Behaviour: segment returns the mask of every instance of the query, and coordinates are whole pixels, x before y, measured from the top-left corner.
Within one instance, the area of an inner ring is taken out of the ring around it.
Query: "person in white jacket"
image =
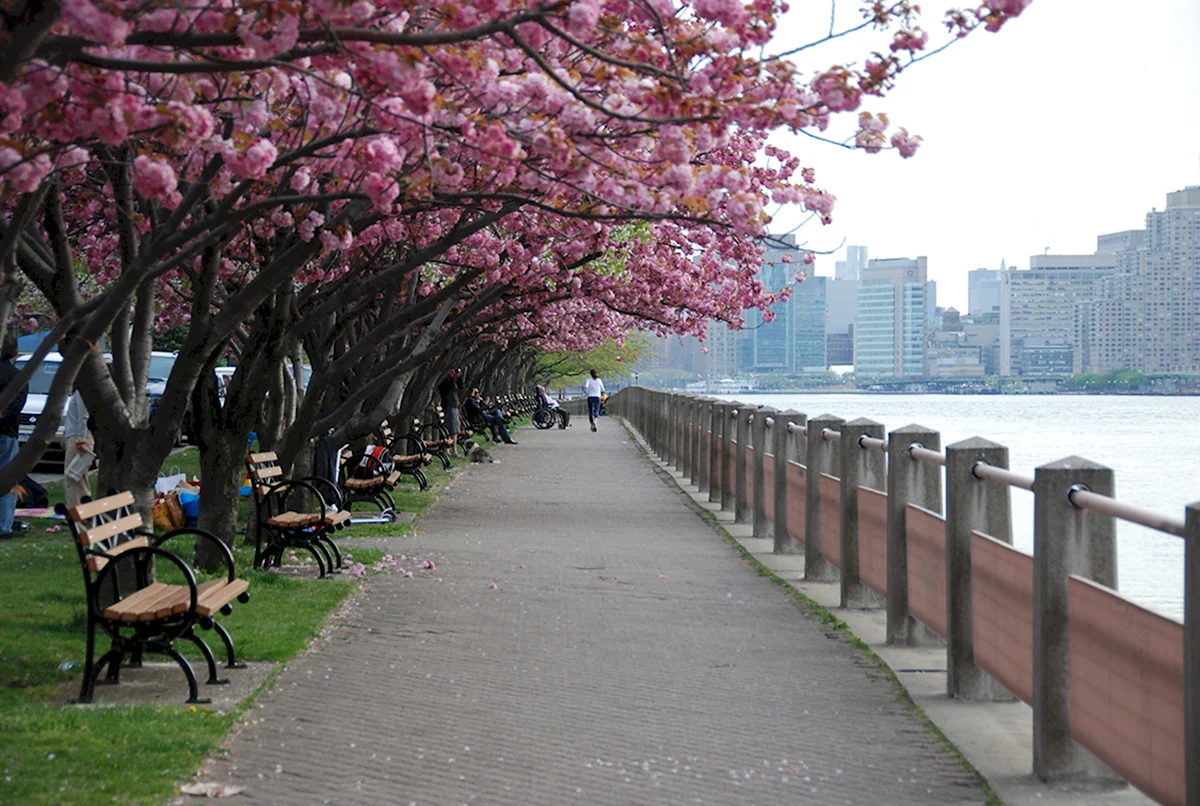
[[[599,416],[601,397],[605,390],[603,382],[599,377],[597,371],[593,368],[590,372],[591,377],[587,379],[583,385],[583,389],[588,401],[588,414],[592,432],[598,431],[596,421]]]

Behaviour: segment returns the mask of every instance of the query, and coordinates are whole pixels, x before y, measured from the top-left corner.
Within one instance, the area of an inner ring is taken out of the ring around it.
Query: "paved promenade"
[[[247,717],[249,724],[229,742],[227,757],[210,765],[209,778],[245,786],[240,802],[266,804],[661,804],[951,804],[984,802],[982,791],[906,709],[877,668],[744,563],[675,487],[667,484],[619,423],[606,418],[595,435],[583,423],[565,431],[519,430],[520,445],[494,451],[502,463],[465,468],[412,535],[389,541],[388,551],[435,562],[437,570],[375,575],[327,639],[289,666]]]

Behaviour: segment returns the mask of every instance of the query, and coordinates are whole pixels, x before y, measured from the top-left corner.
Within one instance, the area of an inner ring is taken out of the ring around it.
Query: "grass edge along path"
[[[252,550],[239,545],[236,550],[238,574],[250,580],[251,601],[220,620],[237,642],[240,659],[275,664],[262,683],[230,712],[220,713],[205,706],[181,707],[187,690],[180,673],[180,706],[96,705],[85,707],[51,703],[65,689],[77,693],[85,644],[86,614],[76,552],[63,521],[37,520],[26,537],[0,543],[0,677],[0,804],[160,804],[179,793],[178,786],[199,771],[260,695],[273,684],[283,664],[305,651],[361,586],[357,575],[343,574],[321,580],[272,573],[249,568]],[[412,523],[355,527],[343,545],[370,574],[384,553],[375,549],[353,547],[353,536],[403,536],[411,532]],[[397,507],[423,515],[454,476],[453,471],[429,468],[430,491],[400,491]],[[183,469],[192,465],[186,452],[168,462]],[[46,484],[52,500],[61,500],[61,484]],[[453,461],[456,470],[467,462],[461,456]]]
[[[967,773],[973,777],[986,799],[985,806],[1004,806],[1004,802],[993,789],[987,780],[961,751],[913,700],[895,672],[869,645],[855,634],[846,623],[830,610],[809,597],[772,571],[727,530],[713,512],[701,506],[660,463],[640,434],[623,418],[621,422],[631,438],[647,455],[655,472],[678,490],[685,501],[722,539],[739,553],[743,562],[753,568],[758,575],[765,578],[783,590],[804,615],[812,615],[839,634],[841,638],[859,651],[877,666],[894,689],[896,697],[952,758],[956,759]]]

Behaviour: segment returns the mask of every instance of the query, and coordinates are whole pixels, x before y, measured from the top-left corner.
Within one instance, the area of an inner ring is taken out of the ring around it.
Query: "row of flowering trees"
[[[312,438],[331,432],[342,441],[368,432],[383,418],[417,410],[445,368],[469,362],[485,374],[520,366],[524,347],[584,350],[635,329],[702,335],[710,320],[739,326],[745,308],[766,308],[788,289],[768,289],[755,277],[772,205],[798,205],[827,222],[835,200],[801,158],[767,142],[774,132],[824,132],[839,115],[858,121],[851,141],[868,152],[890,147],[909,157],[920,140],[860,106],[889,88],[903,68],[930,46],[916,6],[906,1],[865,3],[861,23],[786,46],[790,51],[838,43],[846,33],[879,31],[880,49],[808,75],[787,59],[765,55],[785,3],[777,0],[447,0],[435,4],[399,0],[13,0],[0,13],[0,260],[8,290],[24,282],[53,312],[63,356],[43,417],[16,461],[0,470],[0,488],[8,488],[36,461],[75,385],[96,417],[102,487],[131,488],[145,499],[187,416],[194,416],[203,462],[202,525],[230,535],[246,435],[257,429],[289,465],[305,462]],[[186,332],[162,400],[150,413],[145,392],[153,335],[170,326]],[[986,0],[976,8],[946,13],[948,37],[999,27],[1029,0]],[[232,353],[239,359],[225,404],[217,405],[212,368]],[[303,395],[283,367],[303,363],[314,371]],[[108,338],[111,365],[95,346]]]

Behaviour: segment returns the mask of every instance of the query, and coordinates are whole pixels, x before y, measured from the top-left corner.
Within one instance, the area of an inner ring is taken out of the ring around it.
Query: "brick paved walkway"
[[[981,803],[983,793],[901,705],[873,665],[790,602],[779,588],[757,575],[661,477],[617,422],[606,419],[595,435],[579,424],[566,431],[519,431],[519,446],[495,450],[501,464],[468,467],[419,524],[415,537],[396,539],[395,552],[434,560],[437,571],[375,576],[330,639],[290,666],[248,716],[250,724],[229,743],[228,757],[211,765],[212,777],[244,785],[242,802],[269,804],[688,804],[876,804]]]

